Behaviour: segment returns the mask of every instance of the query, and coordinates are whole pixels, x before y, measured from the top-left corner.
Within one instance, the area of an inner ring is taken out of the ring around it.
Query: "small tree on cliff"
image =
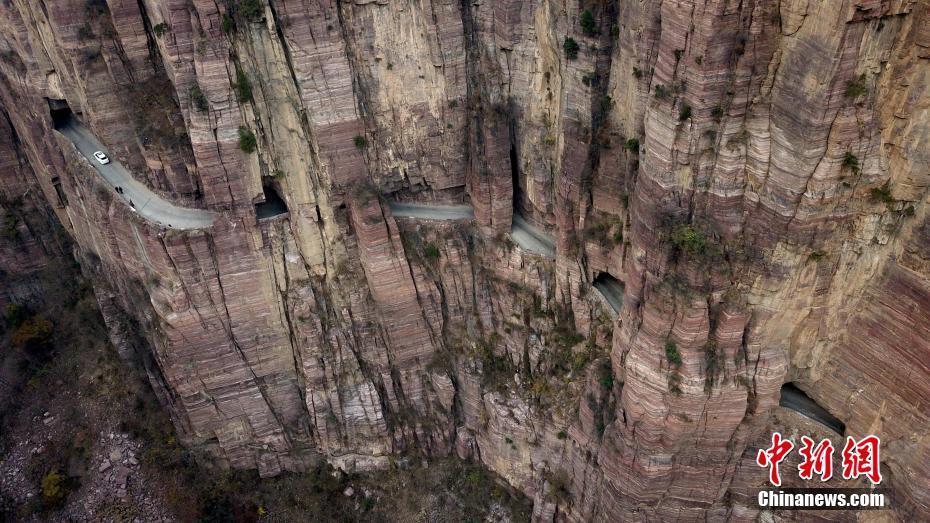
[[[244,18],[250,21],[259,21],[264,14],[264,7],[262,4],[261,0],[240,0],[238,7],[238,11]]]
[[[236,82],[232,85],[237,94],[237,100],[241,103],[252,101],[252,87],[247,75],[240,69],[237,69],[236,74]]]
[[[566,37],[563,43],[563,49],[568,60],[573,60],[577,58],[580,47],[578,43],[574,39],[570,37]]]
[[[590,10],[585,10],[580,14],[579,23],[585,35],[591,36],[596,35],[598,31],[596,22],[594,16]]]
[[[255,135],[250,129],[243,127],[239,127],[239,146],[242,151],[249,154],[253,153],[257,148],[257,140]]]
[[[190,90],[190,94],[192,102],[194,106],[197,110],[202,112],[208,110],[208,101],[198,84],[195,83]]]

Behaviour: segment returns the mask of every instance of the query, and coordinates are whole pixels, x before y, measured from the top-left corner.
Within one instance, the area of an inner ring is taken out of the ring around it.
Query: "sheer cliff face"
[[[5,212],[19,183],[42,195],[74,240],[117,344],[130,351],[135,328],[145,334],[150,376],[187,444],[223,466],[256,468],[265,475],[304,468],[322,458],[345,468],[381,468],[402,452],[478,459],[532,497],[538,518],[756,518],[759,513],[746,493],[766,480],[752,460],[773,429],[806,434],[823,428],[777,406],[782,383],[793,382],[845,423],[848,435],[881,434],[885,477],[899,495],[901,517],[930,513],[930,447],[926,399],[930,394],[930,227],[927,216],[930,56],[930,7],[918,1],[559,1],[91,0],[0,0],[0,181]],[[210,228],[182,232],[139,218],[52,125],[69,110],[141,181],[167,201],[218,212]],[[388,200],[470,203],[475,222],[422,221],[392,217]],[[28,271],[42,238],[24,220],[0,244],[4,271]],[[507,238],[515,212],[555,237],[555,261],[522,250]],[[624,283],[623,305],[616,316],[591,284],[602,273]],[[258,220],[255,206],[273,193],[282,196],[289,212]],[[245,154],[239,137],[255,134],[258,150]]]

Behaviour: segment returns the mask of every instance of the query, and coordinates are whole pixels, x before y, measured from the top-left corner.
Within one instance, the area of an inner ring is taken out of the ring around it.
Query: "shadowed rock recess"
[[[92,281],[112,339],[122,351],[144,351],[148,375],[185,445],[216,466],[257,469],[264,476],[307,469],[322,459],[349,471],[388,467],[397,455],[456,456],[480,462],[533,499],[538,520],[764,520],[753,494],[768,478],[754,458],[774,430],[795,436],[822,429],[842,449],[841,435],[778,403],[786,382],[846,435],[881,435],[883,484],[895,490],[894,518],[913,521],[930,518],[930,231],[927,199],[930,180],[930,9],[927,2],[902,0],[661,1],[451,0],[0,0],[0,179],[4,216],[55,213]],[[163,209],[180,209],[204,222],[174,224],[136,212],[55,124],[74,117]],[[25,274],[61,251],[24,220],[11,219],[0,242],[3,274]],[[430,219],[429,205],[468,209],[449,219]],[[29,290],[1,283],[0,304],[15,301]],[[148,346],[127,346],[137,328]],[[850,512],[818,512],[822,518],[850,518]]]

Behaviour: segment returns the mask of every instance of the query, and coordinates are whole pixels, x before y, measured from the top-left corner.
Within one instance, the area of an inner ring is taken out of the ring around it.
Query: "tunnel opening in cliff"
[[[796,412],[806,417],[822,424],[841,435],[845,435],[845,424],[804,392],[793,383],[789,382],[782,386],[779,404],[782,407]]]
[[[72,119],[74,115],[69,105],[66,100],[46,98],[53,123],[55,129],[59,129],[67,125]]]
[[[523,193],[520,181],[520,173],[517,149],[516,144],[516,135],[513,122],[510,126],[510,146],[509,153],[510,167],[512,179],[512,210],[514,214],[518,214],[525,216],[523,210]]]
[[[619,313],[622,306],[625,284],[607,272],[599,272],[596,276],[593,282],[593,286],[603,296],[615,313]]]
[[[286,204],[272,181],[264,179],[263,184],[264,202],[260,202],[255,205],[256,215],[259,220],[271,218],[288,213],[288,209]]]

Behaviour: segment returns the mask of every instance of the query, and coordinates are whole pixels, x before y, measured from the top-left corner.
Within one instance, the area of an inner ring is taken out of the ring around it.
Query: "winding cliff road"
[[[789,383],[782,387],[779,405],[784,408],[794,411],[806,417],[822,424],[841,435],[844,435],[845,425],[841,421],[815,402],[799,389]]]
[[[474,212],[472,207],[468,205],[440,205],[408,203],[390,202],[389,205],[393,216],[400,217],[435,220],[454,220],[465,219],[469,220],[474,218]]]
[[[554,260],[556,252],[554,239],[543,231],[531,225],[521,216],[515,213],[513,216],[511,236],[516,244],[524,249],[544,256]]]
[[[211,227],[216,216],[214,212],[198,209],[179,207],[153,192],[142,183],[134,179],[127,169],[109,154],[111,160],[109,164],[102,165],[94,159],[93,152],[100,151],[106,153],[106,149],[97,139],[91,131],[72,118],[65,124],[59,127],[58,131],[72,142],[76,148],[103,179],[114,188],[121,187],[123,193],[115,193],[126,205],[132,204],[133,209],[142,217],[161,225],[175,229],[201,229]]]
[[[390,202],[389,206],[394,216],[408,218],[435,220],[447,220],[474,219],[474,209],[468,205],[446,205]],[[539,229],[531,225],[518,214],[514,214],[511,236],[516,244],[523,249],[553,259],[555,258],[555,247],[554,240]]]

